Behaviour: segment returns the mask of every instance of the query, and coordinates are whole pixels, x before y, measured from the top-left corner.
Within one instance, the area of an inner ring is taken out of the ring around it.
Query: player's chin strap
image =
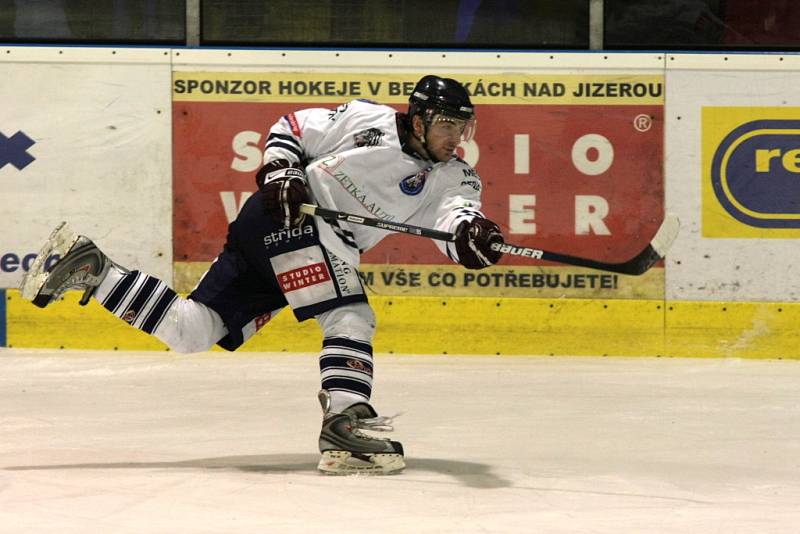
[[[420,116],[422,120],[423,127],[424,129],[422,137],[418,137],[414,131],[413,126],[413,116],[411,119],[411,135],[417,140],[424,152],[427,159],[435,163],[442,162],[427,148],[427,137],[428,125],[424,118]]]
[[[433,152],[428,149],[426,136],[427,134],[427,130],[426,128],[425,136],[421,139],[415,136],[415,137],[420,143],[421,147],[425,153],[426,159],[435,163],[441,162],[433,153]]]

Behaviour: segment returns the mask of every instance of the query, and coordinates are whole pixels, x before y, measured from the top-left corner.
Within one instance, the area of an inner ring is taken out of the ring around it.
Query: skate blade
[[[320,471],[328,475],[382,475],[398,473],[406,467],[403,455],[391,453],[381,453],[369,455],[369,462],[353,458],[351,453],[347,451],[324,451],[318,465]]]
[[[45,264],[48,258],[55,254],[63,257],[75,243],[79,236],[73,232],[66,222],[62,222],[55,228],[42,248],[28,271],[24,274],[20,287],[21,297],[27,300],[34,301],[42,287],[47,280],[49,273],[45,272]]]

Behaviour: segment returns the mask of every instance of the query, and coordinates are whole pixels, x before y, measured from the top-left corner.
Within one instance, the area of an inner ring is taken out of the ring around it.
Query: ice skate
[[[393,430],[390,417],[379,417],[373,408],[366,402],[358,403],[352,405],[339,414],[330,413],[330,395],[325,389],[319,392],[319,398],[323,411],[323,423],[318,445],[322,454],[317,469],[327,474],[391,474],[401,471],[405,466],[403,448],[399,442],[377,438],[364,434],[359,430],[386,431]]]
[[[67,289],[85,289],[80,305],[85,305],[105,277],[112,263],[96,246],[89,238],[74,233],[66,222],[62,222],[54,230],[40,251],[30,269],[24,276],[20,288],[22,297],[37,306],[43,308],[60,297]],[[45,264],[52,255],[59,255],[60,259],[47,270]]]

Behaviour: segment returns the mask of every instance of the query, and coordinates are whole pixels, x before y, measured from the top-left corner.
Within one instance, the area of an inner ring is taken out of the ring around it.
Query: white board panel
[[[170,283],[172,277],[171,200],[171,147],[170,56],[165,50],[125,51],[112,55],[113,49],[92,49],[84,62],[75,48],[65,54],[54,48],[14,48],[0,58],[0,134],[0,206],[3,229],[0,239],[0,287],[17,287],[27,263],[59,221],[68,220],[76,231],[92,237],[117,263],[146,271]]]
[[[799,225],[782,207],[795,192],[800,199],[800,188],[793,188],[791,172],[782,167],[780,155],[765,169],[758,169],[758,151],[783,150],[800,147],[800,135],[775,131],[770,134],[760,124],[778,124],[781,128],[800,118],[800,72],[786,67],[789,62],[773,55],[736,56],[734,61],[740,68],[723,70],[724,56],[704,56],[708,68],[702,69],[703,56],[679,57],[667,63],[665,168],[667,208],[680,216],[684,227],[667,261],[667,298],[679,300],[750,301],[796,301],[800,299],[800,287],[797,274]],[[733,204],[758,205],[756,217],[742,223],[725,208],[725,197]],[[727,166],[720,164],[715,170],[714,161],[728,162]],[[733,157],[727,147],[738,147]]]

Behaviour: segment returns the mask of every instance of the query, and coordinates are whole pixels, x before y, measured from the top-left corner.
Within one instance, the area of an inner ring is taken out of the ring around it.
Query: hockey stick
[[[663,259],[677,236],[680,226],[678,217],[668,213],[655,235],[644,249],[631,259],[620,263],[611,263],[538,249],[505,243],[496,243],[491,246],[493,250],[512,255],[548,261],[629,275],[641,275],[651,268],[657,261]],[[301,204],[300,211],[305,214],[318,216],[325,220],[336,220],[445,241],[455,241],[455,235],[451,233],[402,223],[382,221],[378,219],[360,216],[307,204]]]
[[[395,223],[373,218],[364,217],[338,211],[328,209],[309,204],[300,204],[300,211],[305,214],[318,216],[325,220],[330,220],[345,221],[350,223],[373,227],[385,230],[421,236],[443,241],[455,241],[455,235],[451,233],[402,223]]]
[[[673,214],[667,214],[664,219],[659,229],[645,248],[634,257],[626,261],[618,263],[605,262],[564,254],[503,243],[492,244],[492,249],[503,253],[550,261],[554,262],[629,275],[640,275],[644,273],[665,256],[677,236],[680,226],[679,219]]]

